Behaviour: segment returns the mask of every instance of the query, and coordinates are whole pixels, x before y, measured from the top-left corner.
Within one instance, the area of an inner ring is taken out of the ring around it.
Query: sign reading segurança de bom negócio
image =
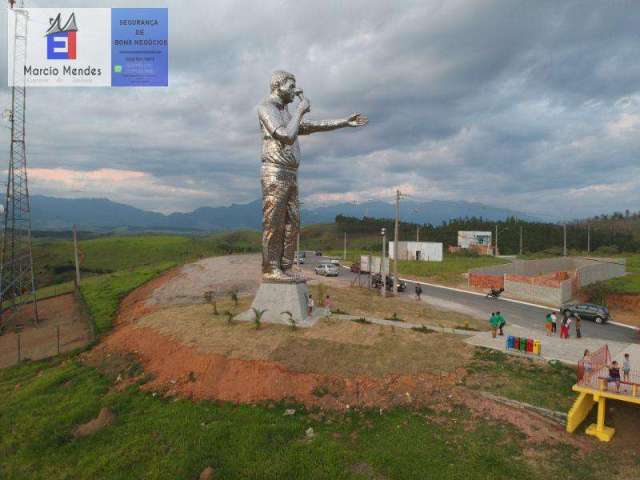
[[[168,8],[34,8],[20,9],[8,10],[8,85],[22,84],[23,76],[27,87],[40,86],[168,86]],[[26,16],[28,22],[26,59],[23,64],[15,65],[16,71],[14,76],[14,37],[16,16]]]

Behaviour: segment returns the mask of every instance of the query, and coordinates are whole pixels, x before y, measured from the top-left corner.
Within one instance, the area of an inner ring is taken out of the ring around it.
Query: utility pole
[[[590,235],[591,230],[590,228],[590,224],[587,224],[587,253],[590,254],[591,246],[591,233]]]
[[[563,226],[563,235],[564,239],[563,246],[563,256],[567,257],[567,236],[566,223],[564,223]]]
[[[498,223],[496,223],[496,227],[495,228],[496,232],[495,237],[495,247],[494,256],[498,256],[498,232]]]
[[[397,296],[398,274],[398,259],[399,227],[399,219],[400,211],[399,206],[401,193],[398,189],[396,192],[396,210],[394,234],[394,262],[393,285],[393,294]]]
[[[520,246],[519,250],[520,252],[520,256],[524,255],[523,254],[523,228],[521,225],[520,230]]]
[[[78,251],[77,232],[76,226],[74,223],[73,228],[73,236],[74,248],[75,270],[76,270],[75,285],[76,291],[80,286],[80,271]]]
[[[348,233],[344,232],[344,236],[343,255],[343,260],[345,260],[346,262],[347,254],[347,234]]]
[[[382,257],[380,265],[380,272],[382,283],[382,289],[381,294],[384,298],[386,295],[386,282],[387,276],[385,267],[386,245],[386,229],[382,228],[381,232],[382,236]]]
[[[416,243],[419,243],[419,230],[420,226],[418,225],[417,224],[416,231]]]

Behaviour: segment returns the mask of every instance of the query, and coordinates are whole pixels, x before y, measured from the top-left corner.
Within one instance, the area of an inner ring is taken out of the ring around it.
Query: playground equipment
[[[516,350],[520,351],[524,353],[528,353],[537,355],[541,355],[541,341],[528,338],[523,338],[511,336],[507,336],[506,345],[507,350]]]
[[[615,433],[615,429],[605,425],[606,399],[612,399],[634,404],[640,405],[640,399],[638,395],[640,390],[640,371],[632,370],[628,379],[625,379],[620,368],[620,379],[618,383],[610,381],[609,370],[611,363],[611,357],[607,344],[605,346],[579,362],[577,382],[572,389],[580,394],[568,413],[566,429],[569,433],[573,433],[576,429],[582,423],[596,403],[598,404],[597,417],[596,423],[589,425],[586,430],[586,434],[594,436],[601,441],[610,441]]]

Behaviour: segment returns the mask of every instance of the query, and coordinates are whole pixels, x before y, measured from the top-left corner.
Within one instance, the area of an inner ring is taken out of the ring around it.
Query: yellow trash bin
[[[534,354],[540,355],[541,353],[541,341],[539,340],[534,340],[533,351]]]

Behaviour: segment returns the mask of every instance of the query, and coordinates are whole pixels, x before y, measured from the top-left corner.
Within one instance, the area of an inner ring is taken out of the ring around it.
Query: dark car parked
[[[582,320],[592,320],[598,324],[602,324],[610,320],[609,310],[606,307],[594,304],[586,304],[567,304],[562,306],[561,313],[573,314],[577,314]]]

